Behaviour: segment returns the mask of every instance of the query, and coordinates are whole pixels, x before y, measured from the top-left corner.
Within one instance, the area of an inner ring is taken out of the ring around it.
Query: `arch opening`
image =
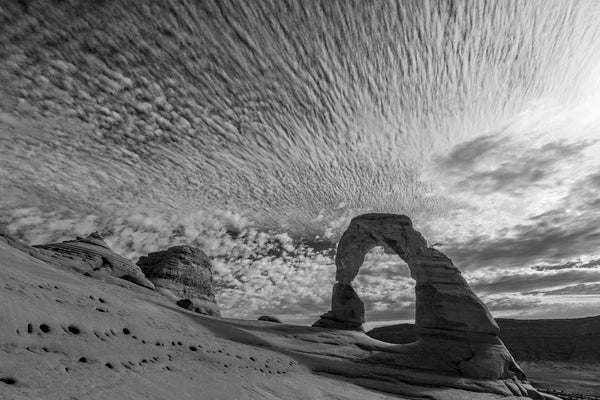
[[[377,353],[369,358],[409,367],[442,370],[473,378],[504,378],[512,375],[525,376],[498,337],[499,328],[485,304],[476,295],[452,261],[441,252],[429,246],[421,234],[413,228],[412,222],[407,216],[390,214],[366,214],[354,217],[339,241],[335,257],[336,279],[332,293],[331,310],[324,314],[312,326],[327,328],[364,331],[365,307],[352,285],[369,251],[379,245],[387,246],[405,261],[415,282],[415,324],[418,342],[395,347],[392,355],[386,352]]]

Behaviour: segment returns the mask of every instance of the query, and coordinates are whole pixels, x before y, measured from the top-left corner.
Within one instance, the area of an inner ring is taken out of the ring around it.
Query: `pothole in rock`
[[[11,377],[2,377],[1,379],[0,377],[0,382],[1,382],[8,385],[14,385],[16,383],[16,379]]]
[[[69,325],[67,329],[69,332],[75,335],[78,335],[80,333],[80,329],[77,326],[73,325]]]

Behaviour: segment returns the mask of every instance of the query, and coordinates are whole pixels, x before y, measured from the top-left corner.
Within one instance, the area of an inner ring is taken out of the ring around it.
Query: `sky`
[[[600,302],[600,73],[600,4],[595,1],[432,1],[380,2],[342,1],[183,2],[175,8],[158,1],[144,4],[123,0],[106,5],[59,5],[51,11],[32,6],[26,15],[15,5],[0,11],[0,60],[0,105],[0,223],[34,245],[66,239],[100,230],[114,250],[132,259],[179,243],[199,246],[212,258],[217,299],[225,316],[251,319],[268,313],[291,323],[311,323],[328,309],[335,273],[335,245],[352,217],[369,211],[407,214],[424,237],[452,259],[496,317],[559,318],[598,315]],[[414,319],[414,283],[400,258],[377,247],[368,256],[354,284],[365,303],[369,324]]]

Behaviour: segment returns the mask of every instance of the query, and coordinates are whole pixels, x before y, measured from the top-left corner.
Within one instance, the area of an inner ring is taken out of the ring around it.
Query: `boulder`
[[[213,282],[211,262],[207,255],[200,249],[188,246],[176,246],[163,251],[154,252],[140,258],[137,264],[148,278],[155,284],[158,289],[174,298],[179,306],[203,314],[221,316],[214,294],[212,286]]]
[[[52,259],[43,258],[48,262],[75,265],[77,269],[85,273],[93,271],[121,278],[131,282],[150,289],[154,289],[154,285],[145,277],[140,268],[128,259],[112,251],[98,232],[95,232],[86,237],[78,237],[74,240],[70,240],[59,243],[55,243],[40,245],[34,245],[33,248],[45,250],[54,253]]]
[[[213,301],[202,299],[196,298],[191,299],[180,299],[176,301],[177,305],[183,308],[197,313],[209,315],[221,316],[220,311],[215,308],[215,302]]]
[[[430,247],[420,233],[413,228],[411,220],[407,216],[390,214],[366,214],[354,218],[340,240],[335,258],[337,282],[334,286],[331,311],[323,315],[313,326],[343,329],[361,330],[364,319],[364,305],[352,288],[351,283],[357,275],[367,253],[375,246],[386,246],[398,254],[408,265],[411,275],[415,279],[416,309],[415,323],[418,341],[410,344],[396,346],[393,351],[373,352],[368,361],[393,365],[397,367],[422,369],[474,379],[527,379],[498,336],[499,328],[489,311],[469,286],[458,268],[442,252]]]
[[[281,320],[275,317],[271,316],[260,316],[257,320],[270,322],[277,323],[281,324],[282,322]]]

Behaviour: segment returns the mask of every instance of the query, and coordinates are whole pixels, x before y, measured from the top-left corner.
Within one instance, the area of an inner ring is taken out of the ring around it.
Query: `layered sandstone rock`
[[[336,281],[332,301],[332,310],[313,325],[343,329],[349,324],[356,324],[364,320],[364,306],[356,294],[349,296],[352,281],[357,275],[367,253],[375,246],[384,245],[396,252],[407,264],[416,283],[416,323],[418,340],[411,344],[399,346],[387,352],[375,352],[368,361],[404,367],[432,370],[477,379],[505,379],[513,377],[524,379],[524,375],[498,337],[499,329],[489,311],[469,286],[459,270],[447,256],[429,246],[420,233],[413,228],[411,220],[405,216],[389,214],[366,214],[354,218],[339,242],[336,255]]]
[[[213,279],[210,259],[199,249],[188,246],[176,246],[163,251],[154,252],[139,258],[138,265],[149,279],[164,293],[173,298],[179,306],[203,314],[221,316],[214,294],[212,285]]]
[[[150,289],[154,289],[154,285],[145,277],[140,268],[128,259],[117,254],[110,249],[98,232],[95,232],[84,238],[78,237],[74,240],[65,241],[60,243],[55,243],[33,246],[33,248],[45,250],[54,253],[50,259],[44,258],[44,260],[52,263],[75,264],[77,269],[88,272],[93,271],[121,278]]]
[[[364,331],[362,324],[365,322],[365,308],[363,302],[350,284],[338,282],[334,285],[333,289],[331,305],[331,310],[321,316],[320,320],[314,323],[313,326],[320,327]]]

